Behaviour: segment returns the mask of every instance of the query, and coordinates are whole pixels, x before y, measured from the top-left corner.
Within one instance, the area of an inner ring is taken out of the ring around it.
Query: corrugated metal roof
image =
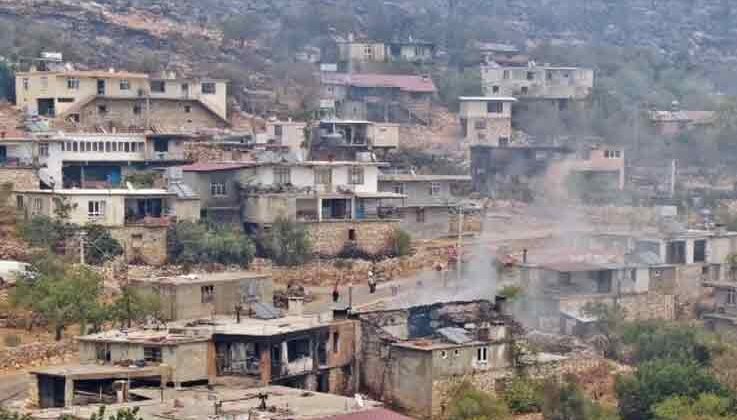
[[[463,344],[468,343],[474,341],[474,338],[470,334],[470,332],[462,328],[452,327],[448,327],[444,328],[437,329],[437,333],[452,343],[457,344]]]
[[[409,75],[377,74],[355,74],[333,73],[326,73],[322,75],[323,83],[344,85],[360,87],[373,87],[398,88],[402,91],[424,93],[432,93],[436,92],[436,88],[431,78],[425,76]]]

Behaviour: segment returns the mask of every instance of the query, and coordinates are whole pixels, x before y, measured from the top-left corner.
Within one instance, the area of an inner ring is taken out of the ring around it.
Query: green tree
[[[542,406],[543,418],[546,420],[613,420],[619,418],[610,410],[608,410],[593,402],[585,396],[583,392],[576,382],[575,377],[569,375],[565,377],[562,383],[558,383],[554,381],[549,381],[545,383],[543,391],[543,402]]]
[[[491,395],[487,393],[480,391],[468,383],[463,383],[456,388],[449,404],[448,411],[448,420],[503,420],[511,418],[509,410],[502,400],[498,400]]]
[[[238,231],[222,229],[209,229],[205,224],[180,221],[169,231],[169,257],[171,261],[181,264],[212,263],[235,264],[247,267],[252,261],[255,255],[255,245],[250,238]]]
[[[85,233],[85,240],[87,244],[86,249],[86,262],[93,265],[99,265],[123,253],[123,247],[116,239],[112,237],[108,229],[100,225],[93,224],[89,225],[85,225],[83,229]]]
[[[131,409],[127,408],[123,408],[108,416],[106,420],[143,420],[143,417],[139,415],[140,407],[135,407]],[[97,413],[93,413],[90,418],[90,420],[105,420],[106,406],[101,406]]]
[[[542,408],[544,400],[543,393],[543,384],[539,381],[521,377],[515,377],[504,392],[504,399],[511,411],[517,414],[522,414],[540,412]]]
[[[392,244],[392,251],[394,255],[399,257],[404,256],[410,255],[412,251],[412,240],[410,234],[403,230],[398,227],[393,233],[391,238]]]
[[[130,287],[123,287],[122,292],[115,300],[110,308],[110,319],[118,323],[122,326],[131,327],[133,323],[144,321],[149,315],[159,319],[161,318],[161,301],[158,295],[152,292],[144,292],[136,290]]]
[[[646,420],[655,418],[654,410],[656,405],[674,396],[679,396],[693,399],[704,393],[713,394],[721,398],[732,399],[732,394],[704,369],[695,363],[681,360],[668,360],[660,359],[640,364],[634,375],[617,377],[615,388],[619,404],[619,412],[624,420]]]
[[[21,224],[20,229],[20,234],[24,240],[34,247],[42,247],[50,249],[57,249],[67,238],[67,231],[62,223],[47,216],[34,216],[28,221]]]
[[[623,330],[622,337],[624,343],[632,347],[635,362],[640,363],[660,359],[668,359],[698,364],[702,366],[708,366],[712,357],[713,345],[705,340],[705,335],[699,335],[697,330],[693,328],[685,328],[681,325],[665,323],[661,321],[642,321],[626,324]]]
[[[678,396],[671,397],[656,405],[653,410],[654,415],[656,420],[709,420],[728,419],[732,420],[737,418],[732,407],[732,400],[711,394],[700,394],[697,398],[693,399],[688,397]]]
[[[61,340],[63,331],[70,325],[80,322],[82,333],[84,333],[86,323],[99,312],[99,298],[102,292],[102,279],[97,273],[84,266],[65,265],[56,257],[48,253],[44,253],[34,256],[29,272],[17,282],[11,296],[11,302],[16,306],[28,309],[43,316],[54,329],[56,340]]]
[[[312,247],[308,233],[305,227],[285,218],[279,218],[273,225],[271,229],[261,237],[259,243],[262,251],[265,255],[273,260],[276,264],[286,266],[297,266],[305,263],[311,257]]]

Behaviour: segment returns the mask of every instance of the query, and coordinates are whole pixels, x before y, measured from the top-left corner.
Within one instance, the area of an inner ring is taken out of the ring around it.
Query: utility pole
[[[81,265],[85,265],[85,256],[86,236],[86,232],[83,230],[79,232],[79,236],[80,258],[80,263]]]
[[[463,222],[463,209],[462,204],[458,204],[458,227],[457,250],[457,272],[459,285],[462,279],[462,260]]]

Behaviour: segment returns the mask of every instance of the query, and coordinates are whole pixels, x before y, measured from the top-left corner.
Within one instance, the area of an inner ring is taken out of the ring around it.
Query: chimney
[[[503,315],[509,315],[508,310],[508,305],[507,298],[503,296],[497,295],[495,298],[495,309],[498,314]]]
[[[304,297],[300,296],[289,296],[288,299],[288,312],[287,310],[289,316],[303,316],[303,311]]]

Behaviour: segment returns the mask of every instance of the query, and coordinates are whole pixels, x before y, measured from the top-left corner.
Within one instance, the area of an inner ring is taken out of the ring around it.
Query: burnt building
[[[496,304],[486,300],[440,303],[399,309],[360,313],[356,316],[360,322],[361,368],[359,373],[361,388],[371,396],[418,418],[441,418],[445,416],[452,389],[463,380],[469,381],[484,391],[493,392],[503,379],[511,376],[514,365],[514,339],[519,331],[513,321],[504,314],[504,299],[498,298]]]
[[[545,175],[552,162],[560,160],[572,152],[569,148],[554,146],[499,147],[484,145],[471,146],[471,164],[472,182],[474,191],[486,196],[497,198],[510,198],[530,200],[537,181]]]

